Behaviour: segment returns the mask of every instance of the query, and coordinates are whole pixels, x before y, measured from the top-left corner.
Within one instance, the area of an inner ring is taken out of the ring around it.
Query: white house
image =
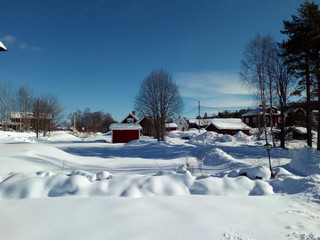
[[[189,129],[189,125],[187,120],[183,117],[179,117],[175,122],[177,125],[177,130],[181,131],[185,131]]]

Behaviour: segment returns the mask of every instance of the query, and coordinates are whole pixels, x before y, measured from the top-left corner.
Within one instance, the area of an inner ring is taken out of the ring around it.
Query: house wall
[[[112,130],[112,142],[115,143],[127,143],[133,140],[139,140],[140,138],[140,130]]]
[[[183,118],[179,117],[175,122],[177,124],[178,128],[177,130],[182,131],[187,131],[189,127],[189,125],[187,121]]]
[[[175,127],[169,127],[165,128],[166,133],[167,132],[171,131],[175,131],[178,129]]]
[[[247,116],[243,117],[243,122],[249,126],[253,128],[262,127],[264,126],[263,115],[253,115],[251,116]],[[273,126],[278,126],[279,124],[279,115],[273,115]],[[270,122],[271,116],[269,115],[265,115],[266,121],[267,126],[270,127]]]
[[[142,128],[142,130],[141,131],[143,136],[154,136],[155,134],[154,126],[151,120],[145,117],[140,123],[139,123]]]
[[[286,118],[286,125],[289,126],[303,126],[303,128],[306,124],[306,115],[304,111],[305,110],[299,109],[294,112],[289,112]]]

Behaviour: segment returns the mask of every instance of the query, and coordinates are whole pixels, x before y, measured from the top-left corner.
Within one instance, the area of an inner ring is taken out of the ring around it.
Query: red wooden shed
[[[134,140],[139,140],[140,138],[140,131],[142,128],[139,124],[127,123],[114,123],[110,125],[110,129],[112,132],[112,143],[127,143]]]

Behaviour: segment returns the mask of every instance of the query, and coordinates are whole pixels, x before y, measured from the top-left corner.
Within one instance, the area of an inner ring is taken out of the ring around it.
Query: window
[[[127,118],[127,123],[134,123],[134,118]]]
[[[252,118],[254,124],[258,123],[257,122],[257,118],[255,117]]]

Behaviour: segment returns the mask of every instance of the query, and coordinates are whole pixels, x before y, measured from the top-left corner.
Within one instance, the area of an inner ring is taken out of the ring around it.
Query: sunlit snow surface
[[[111,144],[110,135],[99,134],[77,137],[65,132],[56,132],[49,137],[37,139],[33,133],[0,132],[0,232],[4,239],[194,239],[198,238],[207,239],[320,239],[320,171],[319,166],[320,156],[318,151],[305,147],[300,150],[284,150],[276,148],[271,150],[273,169],[278,174],[276,179],[269,179],[271,173],[268,164],[268,156],[263,143],[241,133],[234,136],[222,135],[210,132],[189,131],[184,133],[174,131],[167,135],[166,142],[160,143],[150,138],[145,138],[125,144]],[[187,136],[189,140],[181,139]]]

